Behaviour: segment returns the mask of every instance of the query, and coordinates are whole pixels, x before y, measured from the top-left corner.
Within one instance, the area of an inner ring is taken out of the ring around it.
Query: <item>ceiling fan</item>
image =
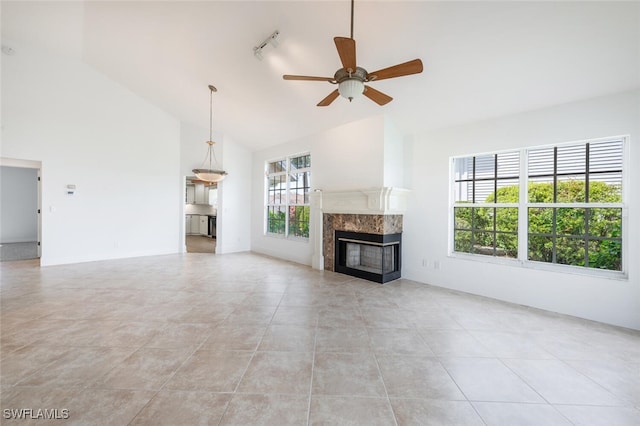
[[[317,104],[317,106],[329,106],[340,94],[351,101],[360,93],[382,106],[390,102],[393,98],[365,84],[375,80],[380,80],[420,73],[424,70],[420,58],[369,73],[363,68],[356,65],[356,43],[353,38],[354,6],[354,0],[351,0],[351,37],[333,37],[343,67],[337,70],[333,77],[320,77],[293,75],[283,75],[283,79],[288,80],[326,81],[332,84],[338,84],[337,88]]]

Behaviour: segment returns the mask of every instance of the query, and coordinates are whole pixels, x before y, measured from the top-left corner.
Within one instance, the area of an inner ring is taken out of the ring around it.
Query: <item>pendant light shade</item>
[[[205,142],[208,144],[207,158],[206,156],[203,164],[204,166],[208,157],[209,164],[209,168],[205,168],[193,169],[192,171],[198,179],[208,182],[220,182],[227,176],[227,172],[213,168],[213,160],[215,159],[214,142],[212,138],[213,118],[213,111],[212,106],[213,92],[218,91],[213,85],[209,85],[210,93],[210,131],[209,140]]]
[[[195,173],[198,178],[204,181],[214,183],[218,182],[224,179],[227,173],[223,171],[209,170],[205,170],[195,169],[194,172],[199,171]]]

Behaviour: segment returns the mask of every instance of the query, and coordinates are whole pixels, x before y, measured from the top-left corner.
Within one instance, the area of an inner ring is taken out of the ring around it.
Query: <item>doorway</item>
[[[202,181],[188,175],[185,179],[185,244],[187,253],[215,253],[217,242],[217,184]]]
[[[40,194],[40,167],[39,162],[5,159],[0,160],[0,204],[1,208],[0,217],[0,261],[11,261],[18,260],[39,259],[41,255],[40,237],[41,233]]]

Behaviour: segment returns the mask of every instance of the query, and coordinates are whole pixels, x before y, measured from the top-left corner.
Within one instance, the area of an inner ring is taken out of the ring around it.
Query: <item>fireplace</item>
[[[317,190],[310,194],[311,208],[311,218],[310,233],[313,244],[312,266],[318,269],[343,273],[380,283],[384,283],[401,277],[401,237],[403,230],[403,214],[406,210],[406,201],[410,191],[402,188],[385,187],[358,190],[336,191],[325,191]]]
[[[335,242],[334,271],[380,283],[385,283],[400,278],[401,274],[401,233],[383,235],[335,230]]]

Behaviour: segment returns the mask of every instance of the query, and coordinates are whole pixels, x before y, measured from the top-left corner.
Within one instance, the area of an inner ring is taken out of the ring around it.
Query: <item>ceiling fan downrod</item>
[[[356,0],[351,0],[351,29],[350,38],[353,39],[354,39],[354,30],[353,32],[354,24],[354,1]]]

